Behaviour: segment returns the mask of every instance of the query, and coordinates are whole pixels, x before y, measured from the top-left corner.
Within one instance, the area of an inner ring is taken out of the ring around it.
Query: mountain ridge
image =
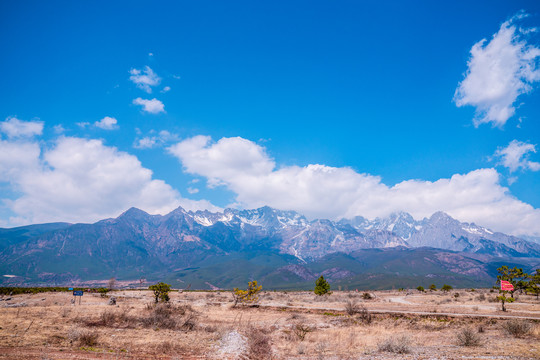
[[[62,279],[85,279],[110,277],[111,273],[124,278],[133,278],[150,275],[155,278],[168,277],[173,272],[194,278],[207,274],[199,283],[232,284],[247,274],[236,276],[215,264],[226,263],[241,272],[253,271],[260,274],[259,266],[264,269],[263,273],[277,283],[284,277],[293,278],[301,282],[301,278],[287,270],[287,266],[308,267],[303,273],[338,274],[335,280],[344,281],[357,277],[363,270],[349,259],[346,267],[328,263],[334,254],[348,255],[371,249],[391,249],[384,253],[372,252],[375,256],[382,256],[386,259],[388,254],[405,254],[398,249],[409,249],[414,257],[425,248],[435,248],[431,254],[436,264],[419,259],[416,264],[438,268],[440,276],[455,276],[461,272],[463,276],[460,281],[466,282],[466,269],[453,268],[448,265],[453,257],[445,254],[455,253],[464,263],[473,264],[472,259],[479,258],[482,264],[488,264],[498,258],[510,258],[526,264],[534,262],[528,258],[540,258],[540,245],[478,226],[473,223],[463,223],[440,211],[418,222],[408,213],[395,213],[386,218],[370,220],[360,217],[335,221],[320,219],[309,220],[295,211],[283,211],[267,207],[249,210],[226,209],[222,212],[188,211],[180,207],[165,215],[152,215],[136,208],[130,208],[117,217],[101,220],[92,224],[67,224],[63,223],[35,225],[9,229],[0,229],[0,274],[17,276],[26,281],[63,281]],[[484,280],[493,275],[483,267],[474,263]],[[199,276],[190,271],[188,276],[181,271],[191,267],[199,267]],[[322,263],[330,267],[316,272],[308,268]],[[219,272],[226,272],[230,278],[219,281]],[[233,258],[245,264],[245,268],[234,266]],[[404,267],[393,260],[388,266]],[[411,276],[421,276],[422,272],[417,269]],[[403,269],[396,276],[405,276]],[[12,234],[18,234],[15,241]]]

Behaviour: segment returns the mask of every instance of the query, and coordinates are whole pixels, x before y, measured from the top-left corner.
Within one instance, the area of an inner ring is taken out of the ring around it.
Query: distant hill
[[[106,219],[93,224],[74,224],[60,223],[36,225],[0,230],[0,271],[2,284],[70,284],[74,282],[111,278],[165,280],[177,286],[191,283],[193,288],[228,288],[245,285],[248,280],[257,279],[267,288],[310,288],[321,273],[335,285],[351,288],[382,288],[417,286],[426,282],[459,286],[489,286],[493,284],[496,268],[502,264],[515,264],[530,270],[540,263],[540,245],[516,237],[498,233],[474,224],[462,223],[441,212],[420,221],[405,213],[392,214],[389,218],[370,220],[360,217],[335,221],[320,219],[309,221],[299,213],[264,207],[252,210],[226,209],[222,214],[203,211],[192,212],[179,208],[166,215],[151,215],[133,207],[115,219]]]

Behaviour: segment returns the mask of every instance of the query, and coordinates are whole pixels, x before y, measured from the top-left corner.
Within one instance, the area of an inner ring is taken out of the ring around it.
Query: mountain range
[[[520,238],[493,231],[472,223],[463,223],[440,211],[418,222],[408,213],[395,213],[386,218],[370,220],[360,217],[335,221],[320,219],[310,221],[300,213],[263,207],[251,210],[226,209],[222,212],[190,211],[179,208],[166,215],[151,215],[139,209],[131,208],[116,218],[103,220],[92,224],[51,223],[0,230],[0,271],[2,284],[64,284],[111,278],[166,280],[177,286],[190,283],[196,288],[229,288],[256,278],[269,288],[308,288],[321,273],[340,286],[373,288],[406,287],[425,281],[436,283],[451,283],[456,286],[492,286],[497,266],[501,264],[517,265],[532,270],[540,265],[540,245]]]

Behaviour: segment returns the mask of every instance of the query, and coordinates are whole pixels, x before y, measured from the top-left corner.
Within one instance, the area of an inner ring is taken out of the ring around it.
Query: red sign
[[[501,280],[501,290],[506,291],[512,291],[514,290],[514,286],[509,282],[507,281]]]

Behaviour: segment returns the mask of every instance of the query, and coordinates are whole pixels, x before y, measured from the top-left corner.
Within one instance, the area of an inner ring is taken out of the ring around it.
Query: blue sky
[[[536,153],[540,144],[539,33],[530,30],[540,26],[539,1],[413,2],[390,1],[380,2],[208,2],[57,2],[5,1],[0,3],[1,86],[0,227],[51,221],[91,221],[117,215],[132,205],[161,214],[179,205],[189,209],[270,206],[300,211],[311,217],[385,216],[394,211],[408,211],[419,219],[441,209],[464,221],[474,221],[501,231],[540,236],[540,154]],[[476,43],[478,52],[470,53]]]

